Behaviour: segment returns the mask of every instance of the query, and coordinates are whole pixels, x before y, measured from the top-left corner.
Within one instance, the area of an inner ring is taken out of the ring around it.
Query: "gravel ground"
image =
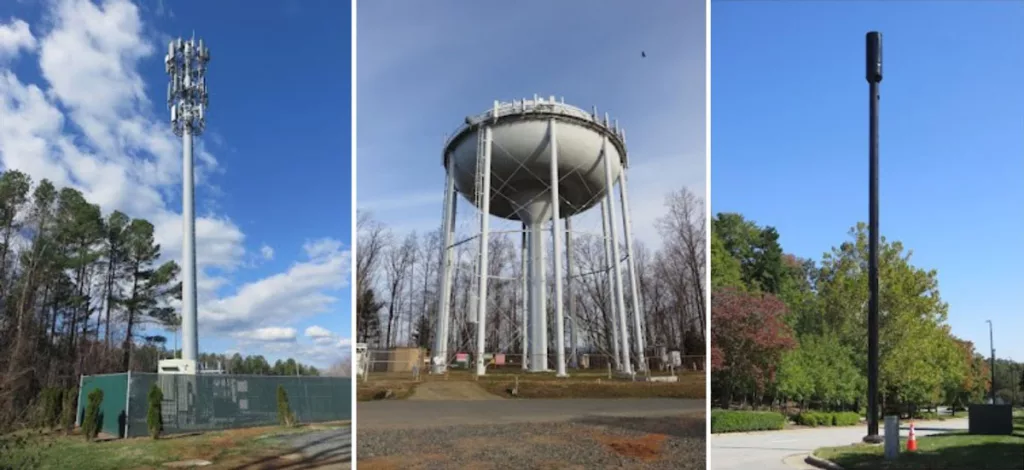
[[[651,418],[591,417],[568,422],[434,427],[430,429],[395,429],[359,430],[357,440],[358,467],[362,470],[427,470],[440,469],[495,470],[602,469],[606,468],[694,470],[706,468],[705,423],[703,414],[689,414],[684,416]]]

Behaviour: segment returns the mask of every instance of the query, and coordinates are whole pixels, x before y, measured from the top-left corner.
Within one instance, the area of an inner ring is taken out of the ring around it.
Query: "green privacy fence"
[[[82,377],[81,384],[79,391],[76,421],[79,425],[83,422],[89,394],[98,389],[102,390],[104,394],[98,417],[101,431],[116,436],[123,436],[124,427],[127,417],[126,412],[127,406],[128,374],[107,374]]]
[[[351,379],[332,377],[305,377],[209,374],[191,375],[140,373],[130,373],[101,376],[83,377],[78,413],[83,416],[86,393],[96,388],[104,389],[102,429],[114,435],[136,437],[147,435],[148,392],[155,383],[163,393],[162,413],[165,433],[206,431],[277,424],[277,389],[280,384],[287,393],[291,409],[299,423],[308,423],[347,420],[351,419]]]

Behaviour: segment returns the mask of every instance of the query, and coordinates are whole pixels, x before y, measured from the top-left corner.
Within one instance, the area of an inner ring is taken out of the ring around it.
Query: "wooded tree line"
[[[9,169],[0,175],[0,368],[0,422],[13,422],[43,387],[71,387],[77,385],[78,375],[123,370],[131,368],[134,342],[145,324],[174,325],[178,320],[168,301],[180,295],[180,285],[177,281],[178,267],[173,261],[159,264],[160,246],[154,242],[154,225],[143,219],[135,219],[116,211],[103,218],[100,208],[86,200],[82,193],[72,188],[58,188],[46,179],[34,184],[25,173]]]
[[[712,220],[711,241],[712,326],[711,331],[712,391],[716,406],[783,406],[792,403],[805,408],[858,410],[866,404],[867,371],[868,232],[863,222],[850,230],[848,240],[831,249],[818,261],[798,258],[783,251],[775,228],[759,225],[735,213],[720,213]],[[948,307],[939,294],[937,271],[918,268],[911,263],[911,253],[899,242],[882,239],[879,247],[880,315],[879,385],[882,406],[960,404],[978,403],[984,399],[991,381],[988,360],[978,353],[972,343],[954,336],[946,322]],[[1020,397],[1024,371],[1007,372],[1017,379],[996,380],[1002,394]]]
[[[197,361],[215,369],[219,367],[227,374],[252,375],[293,376],[321,376],[321,371],[314,366],[301,363],[292,358],[278,359],[271,365],[263,355],[250,355],[242,356],[239,352],[231,355],[214,353],[200,353]],[[180,357],[179,351],[175,357]]]
[[[165,349],[166,337],[145,335],[146,326],[154,325],[173,330],[180,325],[179,313],[171,306],[171,300],[182,298],[178,264],[172,261],[160,263],[162,247],[154,241],[154,226],[146,219],[132,218],[118,210],[104,216],[99,206],[89,202],[79,190],[58,187],[46,179],[34,183],[28,175],[14,169],[0,173],[0,428],[24,421],[41,389],[70,389],[77,387],[80,375],[131,371],[156,372],[157,361],[171,354]],[[263,360],[247,359],[252,370],[275,370]]]
[[[424,233],[396,233],[368,213],[360,213],[358,218],[356,283],[357,305],[357,340],[374,348],[409,346],[431,348],[438,306],[441,253],[441,230]],[[666,212],[659,220],[660,247],[656,250],[635,239],[634,246],[648,348],[663,346],[693,355],[704,355],[706,313],[705,290],[706,222],[703,200],[685,189],[669,194],[665,202]],[[521,354],[522,276],[520,237],[493,236],[489,239],[487,351]],[[574,278],[565,295],[565,313],[574,312],[579,326],[579,351],[608,354],[613,350],[608,285],[603,275],[582,275]],[[474,334],[466,320],[475,299],[472,283],[477,248],[474,243],[463,243],[455,249],[452,301],[452,352],[472,350]],[[572,240],[576,272],[582,274],[601,270],[604,263],[604,243],[600,236],[576,234]],[[549,320],[554,325],[552,275],[547,275]],[[631,302],[626,268],[623,264],[627,309]],[[573,322],[567,317],[566,338]],[[551,334],[550,351],[554,351],[555,337]],[[552,246],[549,236],[544,246]]]

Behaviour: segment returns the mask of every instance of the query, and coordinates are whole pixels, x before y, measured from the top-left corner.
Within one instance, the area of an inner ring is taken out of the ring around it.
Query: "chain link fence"
[[[305,423],[351,420],[351,379],[337,377],[204,374],[194,375],[180,374],[126,373],[83,377],[80,391],[78,412],[80,417],[84,415],[88,394],[97,389],[103,390],[104,396],[99,419],[102,431],[118,437],[137,437],[147,435],[148,394],[155,384],[163,394],[161,408],[165,433],[170,434],[272,425],[278,424],[277,405],[277,390],[279,386],[286,391],[290,407],[298,422]]]
[[[415,348],[395,348],[390,350],[368,350],[362,353],[358,374],[359,378],[366,382],[377,380],[421,380],[430,375],[430,358],[428,350]],[[649,376],[668,375],[687,372],[701,372],[705,370],[705,355],[691,355],[667,354],[660,356],[645,356],[646,369],[636,374]],[[567,354],[567,366],[570,374],[603,374],[613,377],[615,370],[613,356],[599,353],[580,353],[575,361]],[[489,373],[507,373],[526,372],[523,354],[497,353],[485,353],[484,362]],[[474,371],[474,353],[458,352],[449,357],[448,371]],[[548,369],[555,370],[556,355],[548,354]]]

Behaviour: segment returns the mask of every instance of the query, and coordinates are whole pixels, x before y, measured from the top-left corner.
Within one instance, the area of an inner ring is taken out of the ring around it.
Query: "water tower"
[[[550,220],[553,249],[553,309],[555,317],[556,368],[558,376],[566,376],[563,304],[563,259],[570,250],[563,249],[563,235],[567,246],[571,241],[571,218],[599,205],[602,211],[605,260],[603,272],[611,292],[615,365],[623,373],[633,373],[629,350],[635,349],[638,367],[645,367],[642,323],[626,185],[627,156],[624,131],[608,118],[564,103],[535,96],[532,100],[495,101],[491,109],[479,115],[467,117],[464,124],[445,143],[442,163],[446,171],[442,237],[440,296],[432,361],[434,373],[443,373],[447,369],[455,245],[464,242],[454,240],[458,193],[479,208],[479,230],[472,237],[479,247],[475,265],[475,314],[476,328],[475,367],[477,376],[485,374],[484,358],[487,312],[489,220],[493,216],[522,223],[525,305],[522,317],[524,364],[533,372],[548,371],[548,326],[545,272],[544,225]],[[614,193],[616,183],[620,185],[621,210],[632,315],[627,314]],[[575,272],[571,255],[566,260],[570,277]],[[630,342],[629,318],[633,322],[634,342]]]

